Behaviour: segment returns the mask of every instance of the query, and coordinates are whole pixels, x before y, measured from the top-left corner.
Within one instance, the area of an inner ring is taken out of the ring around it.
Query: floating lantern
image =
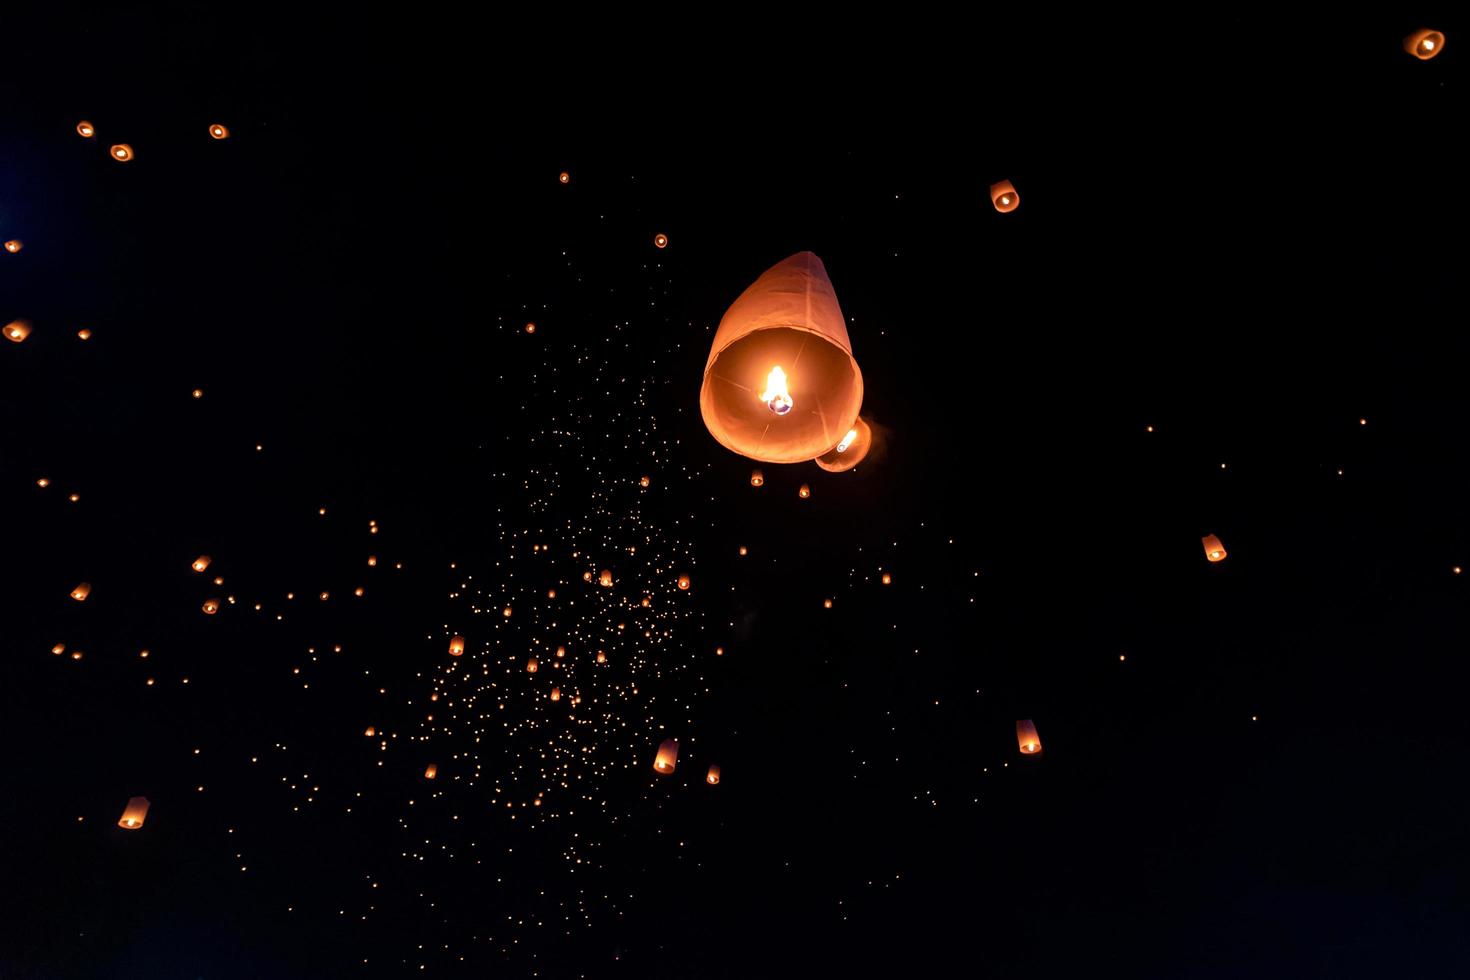
[[[529,322],[525,324],[524,331],[528,334],[534,334],[537,328],[535,322]]]
[[[219,608],[219,601],[215,599],[209,599],[204,602],[201,608],[206,615],[212,615],[216,614]]]
[[[556,649],[555,656],[558,658],[564,658],[566,653],[565,646],[558,646]]]
[[[377,564],[377,557],[373,555],[369,555],[367,560],[367,564],[371,567],[375,567]]]
[[[606,655],[604,651],[599,650],[596,655],[596,661],[598,664],[602,664],[606,662]]]
[[[1445,42],[1444,35],[1438,31],[1427,29],[1421,29],[1406,37],[1403,42],[1404,50],[1420,60],[1428,60],[1436,56],[1442,51]]]
[[[1041,743],[1034,722],[1030,720],[1017,720],[1016,727],[1019,749],[1022,754],[1037,754],[1041,752]]]
[[[837,299],[821,259],[809,251],[788,257],[762,274],[727,310],[718,327],[707,363],[700,397],[703,420],[716,441],[739,454],[765,462],[788,463],[813,459],[832,449],[855,422],[862,402],[863,384]]]
[[[738,551],[739,556],[746,556],[748,553],[748,548],[745,546],[739,546]]]
[[[44,489],[50,485],[49,479],[43,477],[36,480],[37,486]]]
[[[434,780],[437,775],[437,768],[436,764],[428,764],[424,773],[424,778],[428,780]]]
[[[1211,534],[1203,537],[1202,542],[1206,557],[1211,563],[1223,561],[1227,554],[1218,536]]]
[[[13,342],[18,343],[22,342],[29,336],[32,328],[30,322],[23,320],[15,320],[8,324],[4,329],[4,333],[7,338]]]
[[[462,656],[464,651],[464,638],[459,635],[454,635],[449,644],[449,655],[456,657]]]
[[[366,737],[374,737],[376,734],[376,730],[372,725],[366,728],[364,733]]]
[[[1004,180],[990,186],[990,194],[992,202],[998,212],[1005,213],[1015,210],[1019,204],[1019,196],[1010,180]]]
[[[228,138],[230,134],[228,128],[221,124],[216,123],[209,126],[209,132],[213,139],[219,140]]]
[[[140,828],[144,823],[150,804],[146,797],[134,797],[129,800],[121,817],[118,822],[118,826],[124,829],[135,830]]]
[[[650,478],[646,475],[640,477],[640,487],[647,488],[650,484]]]
[[[798,493],[799,499],[808,499],[811,495],[810,487],[806,484],[803,484],[799,488]]]
[[[891,584],[891,573],[883,573],[881,577],[881,582],[884,586]]]
[[[640,600],[640,605],[645,608],[649,607],[651,604],[651,597],[645,596]]]
[[[707,783],[711,785],[717,785],[720,781],[720,767],[717,765],[711,765],[708,769],[706,779]]]
[[[550,700],[557,703],[561,698],[561,693],[558,687],[553,687],[550,694]]]
[[[66,648],[64,643],[59,643],[54,645],[51,652],[55,655],[60,655],[64,653]]]
[[[191,564],[192,569],[196,572],[204,572],[209,566],[211,562],[210,556],[206,555],[199,555]]]
[[[669,739],[662,742],[658,750],[654,764],[655,770],[664,775],[670,774],[675,770],[678,749],[677,740]]]
[[[131,146],[125,143],[114,144],[110,149],[110,154],[114,160],[122,162],[130,162],[134,157],[134,152]]]
[[[752,471],[750,479],[750,483],[752,487],[761,487],[764,483],[764,479],[762,471],[758,469]]]
[[[668,243],[668,239],[666,235],[660,233],[655,235],[654,240],[656,247],[661,249],[666,247]]]
[[[17,238],[5,241],[4,246],[6,251],[12,253],[17,253],[23,249],[23,242]]]
[[[548,599],[556,599],[556,589],[548,589]]]
[[[833,600],[829,598],[823,600],[823,605],[825,609],[831,609],[833,606]]]
[[[568,184],[570,179],[570,174],[564,171],[559,174],[559,182],[562,184]]]
[[[90,584],[86,582],[82,582],[71,591],[70,597],[77,601],[85,601],[89,595],[91,590]]]
[[[509,606],[503,608],[503,617],[508,618],[512,616],[513,611],[511,607]]]
[[[74,650],[71,654],[71,658],[75,661],[80,661],[84,655],[82,651],[78,650]]]
[[[613,583],[612,573],[608,570],[602,570],[599,575],[599,585],[605,587],[611,587]]]
[[[527,660],[526,669],[528,673],[537,673],[539,665],[536,657],[531,657]]]
[[[872,445],[873,437],[872,430],[868,422],[859,418],[832,450],[816,459],[816,464],[822,469],[829,472],[844,472],[857,466],[867,455]]]
[[[93,334],[91,330],[87,328],[82,328],[77,333],[78,338],[84,341],[89,340]]]
[[[687,591],[690,587],[691,582],[689,575],[680,575],[677,580],[677,585],[678,589]]]
[[[89,121],[83,120],[78,122],[76,128],[76,132],[81,136],[85,138],[92,138],[95,134],[95,128]]]

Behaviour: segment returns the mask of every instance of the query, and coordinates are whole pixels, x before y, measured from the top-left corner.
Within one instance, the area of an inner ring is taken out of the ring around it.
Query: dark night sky
[[[14,23],[0,95],[0,237],[25,243],[0,259],[0,321],[35,325],[25,343],[1,345],[0,743],[9,748],[0,863],[0,976],[26,978],[486,976],[728,978],[795,976],[1449,977],[1470,971],[1464,688],[1470,553],[1463,265],[1466,160],[1459,23],[1435,9],[1316,22],[1123,18],[1029,24],[744,22],[715,41],[656,41],[658,27],[550,26],[287,18],[169,8]],[[697,392],[713,329],[728,304],[769,265],[806,248],[824,259],[845,315],[882,445],[853,473],[765,464],[766,486],[703,429]],[[1398,45],[1418,25],[1445,31],[1445,55],[1419,63]],[[682,742],[676,775],[654,775],[652,753],[671,734]],[[519,663],[565,642],[572,662],[528,676]],[[1024,203],[999,215],[986,187],[1013,179]],[[1045,752],[1022,758],[1013,729],[1035,718]],[[133,795],[153,803],[138,832],[115,825]],[[581,581],[587,563],[618,570],[611,591]],[[1198,542],[1220,535],[1230,556],[1209,565]],[[557,676],[584,704],[543,696]]]

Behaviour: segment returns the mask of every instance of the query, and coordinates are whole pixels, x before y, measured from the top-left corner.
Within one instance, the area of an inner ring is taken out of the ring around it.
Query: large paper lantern
[[[820,468],[829,472],[844,472],[853,468],[865,458],[871,448],[873,439],[872,429],[865,420],[859,418],[854,425],[831,451],[817,458],[815,462]]]
[[[1223,561],[1227,554],[1218,536],[1212,534],[1202,537],[1202,543],[1207,560],[1213,563]]]
[[[139,829],[144,823],[150,804],[146,797],[134,797],[129,800],[121,817],[118,822],[118,826],[125,829],[134,830]]]
[[[821,259],[809,251],[789,257],[763,273],[727,310],[718,327],[707,363],[700,398],[702,419],[717,442],[740,454],[763,462],[792,463],[814,459],[832,449],[854,424],[862,403],[863,383],[837,299]]]
[[[1404,50],[1420,60],[1428,60],[1438,55],[1443,49],[1445,39],[1441,32],[1428,29],[1421,29],[1406,37],[1403,42]]]
[[[670,739],[662,742],[657,752],[654,767],[657,772],[665,775],[670,774],[675,770],[678,747],[676,740]]]
[[[1011,182],[1006,179],[990,186],[990,194],[992,202],[998,212],[1005,213],[1015,210],[1019,205],[1019,196]]]
[[[1034,722],[1030,720],[1017,720],[1016,727],[1019,749],[1022,754],[1039,754],[1041,750],[1041,743]]]

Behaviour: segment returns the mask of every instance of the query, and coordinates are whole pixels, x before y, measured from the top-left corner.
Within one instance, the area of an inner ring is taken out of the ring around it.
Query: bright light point
[[[779,416],[787,414],[792,408],[794,403],[787,387],[787,376],[779,365],[774,367],[769,374],[766,384],[766,390],[758,397],[765,402],[770,410]]]
[[[844,454],[856,439],[858,435],[858,430],[855,428],[849,430],[836,447],[836,452]]]

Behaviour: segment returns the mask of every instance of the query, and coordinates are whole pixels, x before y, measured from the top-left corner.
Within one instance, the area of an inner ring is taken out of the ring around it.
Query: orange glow
[[[463,655],[465,642],[463,637],[459,635],[454,635],[449,644],[449,653],[451,656],[458,657]]]
[[[23,242],[17,238],[5,241],[4,246],[6,251],[12,253],[18,253],[23,247]]]
[[[607,659],[606,655],[604,651],[599,650],[596,655],[596,661],[599,665],[605,663]]]
[[[565,658],[566,650],[564,646],[557,646],[555,654],[557,658]]]
[[[62,655],[65,651],[65,644],[59,643],[54,645],[51,652],[55,655]]]
[[[364,733],[366,737],[374,737],[376,734],[376,729],[371,726],[366,728]]]
[[[192,569],[196,572],[204,572],[209,566],[211,562],[210,556],[206,555],[199,555],[191,564]]]
[[[1427,29],[1421,29],[1405,38],[1403,44],[1404,50],[1420,60],[1428,60],[1438,55],[1443,49],[1445,41],[1444,35],[1438,31]]]
[[[537,327],[534,322],[529,322],[525,324],[524,330],[528,334],[535,334]]]
[[[206,615],[212,615],[216,614],[219,608],[219,601],[215,599],[209,599],[204,602],[201,608]]]
[[[668,243],[668,239],[666,235],[660,233],[655,235],[654,240],[654,244],[661,249],[666,247]]]
[[[677,587],[681,590],[687,590],[690,588],[691,582],[689,575],[680,575],[677,580]]]
[[[645,488],[649,486],[651,481],[649,477],[645,475],[640,477],[640,486]]]
[[[83,120],[78,122],[76,128],[76,132],[81,136],[85,138],[92,138],[95,134],[95,128],[89,121]]]
[[[509,619],[512,615],[513,611],[511,607],[507,606],[502,611],[504,617]]]
[[[77,601],[85,601],[89,595],[91,590],[90,584],[86,582],[82,582],[72,590],[70,594],[71,598]]]
[[[558,687],[553,687],[550,694],[550,700],[557,703],[561,698],[561,693]]]
[[[230,134],[228,128],[221,124],[216,123],[209,126],[209,134],[216,140],[228,138]]]
[[[118,822],[118,826],[124,829],[135,830],[140,828],[144,823],[150,804],[146,797],[134,797],[129,800],[121,817]]]
[[[375,567],[377,564],[377,557],[373,555],[369,555],[367,560],[367,564],[371,567]]]
[[[602,570],[599,575],[599,585],[605,587],[611,587],[613,583],[612,573],[608,570]]]
[[[678,748],[677,740],[669,739],[662,742],[657,752],[654,765],[656,771],[664,775],[670,774],[675,770]]]
[[[548,599],[556,599],[556,589],[548,589]]]
[[[855,467],[865,459],[873,445],[874,433],[868,422],[860,417],[855,424],[831,451],[818,457],[815,461],[820,468],[829,472],[845,472]]]
[[[526,669],[528,673],[536,673],[539,667],[538,660],[534,657],[530,657],[527,662]]]
[[[74,650],[71,654],[71,659],[78,661],[82,659],[84,655],[82,651],[78,650]]]
[[[881,581],[884,586],[891,584],[892,579],[890,573],[883,573],[881,577]]]
[[[78,331],[77,336],[84,341],[89,340],[93,334],[91,330],[87,328],[84,328]]]
[[[823,600],[823,605],[825,609],[829,609],[833,608],[833,600],[829,598]]]
[[[806,484],[803,484],[799,488],[798,493],[799,499],[808,499],[811,495],[810,487]]]
[[[195,388],[191,392],[191,396],[196,399],[201,399],[203,395],[202,389]],[[319,512],[324,515],[325,511],[324,509]]]
[[[570,180],[570,176],[568,172],[564,171],[559,174],[559,182],[562,184],[568,184]]]
[[[428,764],[424,773],[424,778],[428,780],[434,780],[437,775],[437,764]]]
[[[14,320],[5,327],[4,332],[6,338],[16,343],[23,342],[29,335],[32,329],[31,325],[28,321],[22,320]]]
[[[110,154],[114,160],[125,162],[131,161],[134,157],[134,153],[133,149],[129,144],[123,143],[113,145],[110,149]]]
[[[1019,196],[1011,182],[1006,179],[990,186],[990,194],[992,202],[998,212],[1005,213],[1015,210],[1019,205]]]
[[[764,479],[762,471],[758,469],[752,471],[750,479],[750,483],[752,487],[761,487],[764,483]]]
[[[1041,750],[1041,743],[1034,722],[1030,720],[1017,720],[1016,727],[1019,749],[1022,754],[1039,754]]]
[[[651,603],[651,597],[645,596],[640,600],[640,605],[645,608],[650,607]]]
[[[787,377],[783,369],[778,365],[773,367],[767,376],[765,390],[757,397],[766,404],[769,409],[778,416],[785,415],[795,406],[788,388]]]
[[[708,769],[706,779],[707,783],[711,785],[717,785],[720,781],[720,767],[717,765],[711,765]]]
[[[1207,560],[1213,563],[1223,561],[1227,554],[1219,538],[1212,534],[1202,537],[1202,543]]]
[[[738,554],[741,556],[746,556],[748,553],[748,548],[745,546],[740,546],[738,549]]]

